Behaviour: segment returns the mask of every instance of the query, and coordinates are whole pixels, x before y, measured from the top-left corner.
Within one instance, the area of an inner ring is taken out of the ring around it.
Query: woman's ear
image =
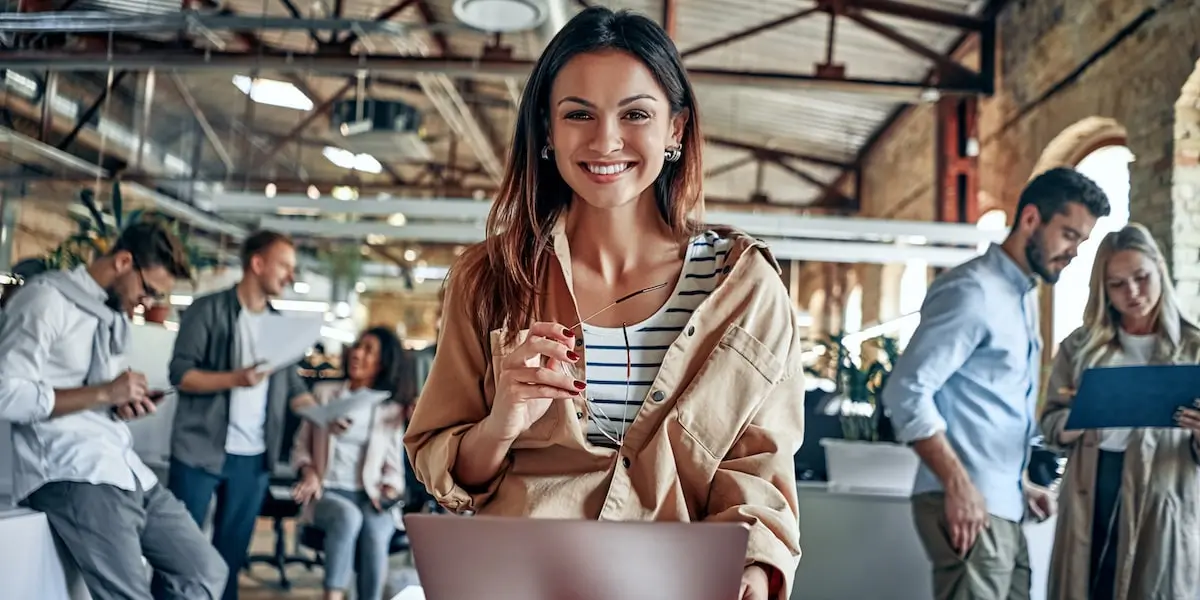
[[[686,107],[677,114],[672,117],[672,127],[671,136],[674,146],[678,146],[682,144],[682,138],[683,138],[687,123],[690,118],[690,112]]]

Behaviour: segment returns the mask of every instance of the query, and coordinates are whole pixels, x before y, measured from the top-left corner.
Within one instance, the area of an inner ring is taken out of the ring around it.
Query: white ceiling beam
[[[706,222],[730,225],[758,237],[807,238],[826,240],[855,240],[877,242],[901,242],[917,245],[925,244],[974,245],[1002,241],[1007,231],[980,229],[971,224],[946,223],[879,219],[756,213],[739,211],[707,211]],[[273,213],[281,211],[383,216],[400,213],[408,219],[463,221],[470,220],[482,222],[490,209],[491,202],[449,198],[425,199],[399,198],[376,200],[366,199],[343,201],[328,197],[321,197],[315,200],[301,194],[284,194],[269,198],[257,193],[236,192],[213,195],[208,201],[215,212]]]
[[[923,261],[931,267],[953,267],[979,255],[977,248],[954,248],[874,242],[828,241],[773,239],[763,239],[769,244],[772,255],[781,260],[789,260],[838,263],[905,264],[911,261]]]
[[[204,206],[224,214],[243,213],[251,214],[287,212],[345,214],[368,216],[389,216],[397,213],[404,214],[407,219],[485,221],[491,206],[491,201],[476,201],[465,198],[414,199],[406,198],[373,199],[369,198],[347,201],[327,196],[312,199],[303,194],[279,194],[270,198],[256,192],[228,192],[214,195],[204,200]]]
[[[779,259],[828,262],[884,264],[891,263],[905,263],[915,260],[923,261],[934,267],[954,266],[979,254],[977,248],[952,248],[877,242],[779,239],[767,238],[774,256]],[[382,236],[390,240],[399,240],[467,244],[481,241],[484,237],[483,224],[410,224],[395,226],[377,222],[344,223],[325,220],[286,219],[269,217],[261,220],[260,226],[290,234],[346,239],[364,239],[368,236]]]
[[[414,241],[468,244],[484,240],[485,231],[482,223],[444,224],[408,224],[401,226],[393,226],[383,222],[341,222],[326,220],[265,217],[259,220],[260,228],[273,230],[287,234],[349,240],[364,240],[370,236],[381,236],[389,240]]]

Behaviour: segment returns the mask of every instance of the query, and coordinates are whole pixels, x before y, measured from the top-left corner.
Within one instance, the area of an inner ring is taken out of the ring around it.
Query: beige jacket
[[[1137,429],[1131,438],[1124,460],[1119,514],[1115,600],[1167,600],[1200,598],[1200,469],[1191,434],[1184,429]],[[1088,600],[1094,494],[1099,447],[1098,431],[1090,430],[1066,449],[1068,460],[1059,499],[1059,513],[1051,562],[1048,598],[1052,600]],[[1077,388],[1080,375],[1073,366],[1086,334],[1081,327],[1062,342],[1050,377],[1040,426],[1048,444],[1057,445],[1069,414],[1073,398],[1062,390]],[[1155,364],[1195,364],[1200,362],[1200,332],[1188,326],[1171,333],[1180,348],[1174,357],[1164,356],[1161,349],[1153,360]]]
[[[372,417],[366,449],[358,479],[369,498],[377,502],[381,500],[381,487],[385,484],[403,495],[405,489],[405,464],[402,441],[403,431],[404,407],[391,401],[376,406],[372,411]],[[291,457],[291,464],[299,473],[302,467],[311,466],[323,483],[331,455],[330,449],[337,441],[326,428],[315,426],[308,420],[303,420],[297,431]],[[312,394],[319,404],[326,404],[336,399],[347,390],[347,382],[320,382],[314,386]],[[306,502],[299,519],[302,524],[309,524],[313,521],[315,502]],[[398,527],[402,527],[400,507],[396,507],[392,512],[396,519]]]
[[[490,413],[501,359],[511,348],[501,346],[502,332],[476,331],[470,323],[471,299],[447,294],[438,352],[404,440],[418,476],[440,503],[452,511],[494,515],[620,520],[719,521],[748,523],[751,527],[747,563],[763,563],[776,569],[777,598],[787,599],[800,553],[797,496],[793,457],[802,440],[804,388],[797,314],[781,281],[778,266],[764,244],[736,232],[721,232],[736,239],[717,289],[702,303],[667,354],[640,413],[627,431],[622,451],[590,445],[585,439],[588,407],[583,397],[558,403],[515,442],[499,476],[483,491],[464,490],[450,475],[463,435]],[[561,223],[554,236],[555,262],[543,283],[539,319],[570,325],[580,320],[571,285],[571,260]],[[585,356],[574,367],[574,378],[585,381]],[[582,342],[574,350],[583,356]]]

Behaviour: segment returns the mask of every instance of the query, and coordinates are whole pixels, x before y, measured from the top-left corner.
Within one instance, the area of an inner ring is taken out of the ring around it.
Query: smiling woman
[[[466,251],[449,274],[438,351],[405,438],[415,472],[441,504],[451,510],[483,514],[583,519],[736,522],[750,527],[740,598],[788,598],[800,550],[793,456],[802,438],[804,382],[798,319],[773,259],[763,243],[728,228],[702,226],[702,142],[695,96],[674,46],[661,27],[643,16],[596,7],[582,11],[557,34],[538,61],[524,91],[506,173],[488,220],[488,239]],[[737,594],[735,571],[727,598]]]

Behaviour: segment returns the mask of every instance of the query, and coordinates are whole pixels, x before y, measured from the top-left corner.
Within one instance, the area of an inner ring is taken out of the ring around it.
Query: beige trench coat
[[[1200,597],[1200,468],[1190,432],[1180,429],[1136,429],[1130,439],[1122,475],[1114,600],[1195,600]],[[1080,377],[1073,365],[1086,335],[1081,327],[1066,338],[1060,346],[1047,387],[1046,401],[1040,423],[1047,444],[1067,451],[1068,460],[1059,499],[1059,512],[1049,578],[1048,600],[1088,600],[1094,495],[1099,448],[1097,431],[1091,430],[1064,449],[1058,442],[1069,414],[1072,398],[1063,388],[1076,388]],[[1168,334],[1178,342],[1176,355],[1168,358],[1160,348],[1152,362],[1156,364],[1194,364],[1200,362],[1200,331],[1186,324]]]

